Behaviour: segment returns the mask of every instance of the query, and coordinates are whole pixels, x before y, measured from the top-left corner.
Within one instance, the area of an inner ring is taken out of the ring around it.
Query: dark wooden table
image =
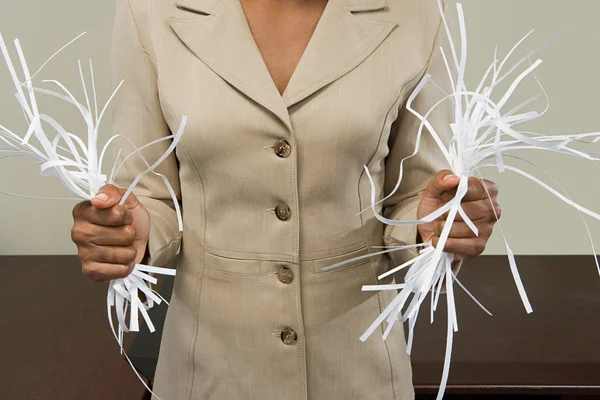
[[[491,256],[467,262],[459,274],[460,281],[495,314],[492,318],[482,312],[460,289],[456,289],[459,329],[455,335],[453,359],[447,393],[449,398],[463,398],[467,395],[482,394],[487,398],[494,394],[514,394],[521,398],[525,394],[584,395],[600,395],[600,277],[591,256],[564,256],[516,257],[534,310],[533,314],[527,315],[520,301],[505,257]],[[106,285],[91,282],[81,274],[77,258],[72,256],[41,256],[37,257],[0,257],[2,314],[0,321],[0,399],[21,400],[140,400],[146,391],[120,354],[108,325],[105,302]],[[445,345],[445,304],[442,297],[434,325],[428,324],[428,305],[423,308],[423,317],[418,321],[413,352],[414,381],[418,396],[424,399],[435,392],[440,379]],[[142,332],[136,342],[143,343],[150,337]],[[148,360],[156,357],[155,350],[150,350]],[[133,335],[127,335],[126,344],[132,343]]]
[[[78,258],[72,256],[0,257],[0,308],[0,400],[141,400],[145,393],[145,389],[123,357],[108,325],[106,305],[106,284],[94,283],[82,275]],[[124,344],[128,347],[134,336],[127,335]]]
[[[525,311],[515,286],[506,256],[480,257],[481,258],[467,262],[457,277],[495,316],[489,317],[459,288],[455,288],[459,331],[455,333],[453,356],[447,394],[515,394],[600,395],[600,277],[592,256],[517,256],[520,273],[534,311],[529,316]],[[423,307],[424,317],[417,322],[413,352],[414,382],[418,393],[436,392],[441,376],[446,338],[445,300],[440,298],[439,311],[433,326],[428,321],[429,306]]]

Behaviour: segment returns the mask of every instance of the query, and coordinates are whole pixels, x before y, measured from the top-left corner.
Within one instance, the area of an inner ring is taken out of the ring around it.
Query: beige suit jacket
[[[321,268],[348,258],[380,250],[374,246],[415,243],[416,227],[385,226],[369,211],[356,215],[370,205],[370,185],[363,165],[369,168],[381,198],[396,185],[400,160],[413,152],[419,121],[404,109],[406,99],[426,72],[442,78],[446,73],[436,43],[441,20],[436,0],[330,0],[283,96],[278,93],[249,30],[239,0],[118,0],[113,49],[114,82],[125,81],[115,100],[113,133],[127,135],[138,147],[177,130],[182,114],[189,117],[184,136],[176,151],[157,169],[170,180],[183,207],[184,231],[180,235],[171,197],[158,176],[146,176],[135,191],[152,216],[148,264],[164,267],[175,256],[181,244],[181,257],[164,329],[154,387],[161,400],[332,400],[413,399],[411,368],[401,324],[397,324],[387,342],[382,340],[383,327],[363,343],[358,338],[396,294],[391,292],[362,292],[364,284],[389,284],[392,280],[378,281],[376,276],[413,256],[415,252],[395,252],[365,259],[326,273]],[[377,206],[390,219],[414,219],[422,191],[439,169],[448,168],[430,136],[425,133],[419,154],[406,163],[405,179],[395,195]],[[126,187],[145,166],[133,156],[117,176],[118,185]],[[415,106],[425,111],[442,96],[431,85],[419,97]],[[156,160],[169,144],[167,140],[145,151],[148,160]],[[450,108],[441,108],[433,120],[445,126],[451,119]]]

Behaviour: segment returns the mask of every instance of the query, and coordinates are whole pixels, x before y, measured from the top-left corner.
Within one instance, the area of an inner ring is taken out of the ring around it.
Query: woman
[[[391,283],[375,277],[415,254],[411,251],[367,258],[324,273],[322,267],[372,251],[374,246],[415,243],[423,238],[437,243],[444,219],[417,227],[386,227],[369,212],[355,215],[370,205],[370,187],[363,165],[367,165],[382,196],[391,192],[398,178],[400,160],[413,152],[419,121],[404,108],[406,99],[426,72],[442,78],[446,73],[436,48],[444,35],[437,0],[128,0],[118,0],[113,49],[114,79],[126,81],[116,99],[113,132],[128,136],[138,147],[176,130],[182,115],[189,116],[183,140],[158,170],[172,183],[183,208],[184,230],[181,238],[171,198],[158,176],[145,178],[123,207],[117,204],[125,190],[105,185],[94,200],[76,206],[73,239],[78,245],[84,273],[98,282],[128,276],[136,262],[165,267],[180,248],[181,256],[164,330],[154,386],[162,400],[411,399],[414,395],[402,327],[398,324],[385,343],[376,333],[363,344],[357,339],[394,296],[391,292],[361,292],[363,284]],[[425,133],[419,154],[406,163],[406,174],[398,191],[378,206],[388,218],[414,220],[432,212],[451,198],[459,179],[448,172],[433,140]],[[493,227],[496,190],[492,182],[485,182],[495,201],[491,204],[480,181],[472,178],[464,209],[481,231],[476,238],[464,222],[455,223],[445,249],[456,254],[458,261],[481,254]],[[125,188],[145,166],[134,157],[118,177],[118,185]],[[420,94],[415,105],[426,110],[442,95],[432,87]],[[452,121],[451,107],[445,107],[430,118],[440,127]],[[154,161],[169,145],[165,141],[145,154]]]

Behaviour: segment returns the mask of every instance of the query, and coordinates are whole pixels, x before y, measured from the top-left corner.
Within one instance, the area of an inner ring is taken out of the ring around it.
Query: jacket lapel
[[[210,68],[230,84],[250,98],[273,113],[291,130],[291,123],[287,109],[267,69],[250,31],[239,0],[176,0],[178,7],[184,9],[196,12],[191,14],[189,19],[182,19],[170,18],[169,22],[173,30],[191,51]]]
[[[292,129],[288,108],[352,70],[371,54],[393,29],[396,23],[368,20],[352,13],[386,8],[386,0],[329,0],[311,39],[298,64],[282,97],[279,93],[270,75],[250,30],[239,0],[175,0],[178,8],[190,11],[189,18],[170,18],[169,22],[173,30],[188,48],[202,61],[217,74],[247,96],[276,115],[288,128]]]
[[[363,16],[352,12],[371,11],[386,8],[386,0],[330,0],[302,57],[283,95],[286,106],[290,107],[306,98],[320,89],[341,77],[359,65],[381,44],[397,24],[389,21],[384,22],[367,19]]]

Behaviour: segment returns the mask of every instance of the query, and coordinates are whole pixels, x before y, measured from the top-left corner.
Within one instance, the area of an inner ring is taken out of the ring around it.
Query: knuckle
[[[73,219],[76,220],[80,218],[82,216],[84,209],[88,207],[90,203],[89,201],[83,201],[78,203],[73,207],[72,212]]]
[[[88,237],[87,230],[83,228],[81,224],[77,223],[75,224],[74,224],[71,230],[71,238],[74,243],[79,244],[84,243]]]
[[[133,225],[127,225],[123,227],[123,239],[128,243],[132,243],[135,241],[136,235],[136,231]]]
[[[121,224],[125,219],[126,212],[124,208],[120,206],[116,206],[111,209],[111,213],[110,217],[112,222],[116,224]]]
[[[496,197],[499,193],[499,189],[497,184],[493,182],[489,181],[488,181],[487,185],[487,189],[490,194],[492,197]]]
[[[77,244],[79,241],[80,236],[76,225],[74,225],[71,229],[71,239],[73,242]]]
[[[94,263],[84,262],[82,270],[83,274],[89,278],[94,281],[98,281],[102,280],[101,275],[101,270],[98,264]]]
[[[500,205],[496,204],[495,209],[497,218],[500,219],[500,218],[502,214],[502,207],[501,209]]]

